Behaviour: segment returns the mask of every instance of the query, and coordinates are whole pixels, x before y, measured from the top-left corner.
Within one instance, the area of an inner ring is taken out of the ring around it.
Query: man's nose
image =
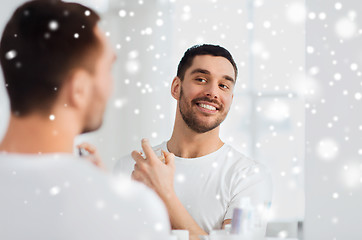
[[[205,95],[209,97],[209,98],[213,98],[217,99],[218,97],[218,85],[216,84],[210,84],[206,87],[205,91]]]

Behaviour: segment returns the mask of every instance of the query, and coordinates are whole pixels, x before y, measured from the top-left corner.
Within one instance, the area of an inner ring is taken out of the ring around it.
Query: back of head
[[[66,3],[59,0],[34,0],[21,5],[14,13],[6,26],[1,39],[0,48],[0,59],[6,85],[9,96],[12,113],[22,117],[35,112],[47,114],[51,109],[64,82],[74,68],[83,68],[90,72],[93,70],[96,58],[99,53],[100,47],[99,41],[94,31],[100,17],[92,10],[77,3]]]
[[[234,69],[235,73],[235,79],[237,78],[237,74],[238,72],[236,64],[232,56],[228,50],[218,45],[204,44],[202,45],[195,45],[189,48],[184,54],[178,66],[177,75],[182,81],[183,79],[186,71],[192,64],[194,57],[200,55],[205,55],[218,56],[226,58],[232,65]]]

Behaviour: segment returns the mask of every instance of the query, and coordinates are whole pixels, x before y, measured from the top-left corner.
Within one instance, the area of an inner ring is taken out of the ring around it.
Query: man
[[[53,239],[92,239],[138,239],[168,239],[170,228],[166,209],[157,195],[143,185],[123,178],[115,180],[106,175],[90,163],[72,155],[74,137],[79,134],[96,130],[101,126],[102,118],[112,85],[111,69],[115,56],[103,33],[97,26],[99,16],[92,10],[76,3],[67,3],[56,0],[36,0],[25,3],[17,9],[5,27],[0,46],[1,63],[11,106],[11,118],[7,132],[0,146],[0,239]]]
[[[134,161],[128,156],[120,160],[116,166],[115,171],[132,174],[132,178],[144,183],[156,191],[164,202],[169,212],[172,228],[177,229],[187,229],[192,236],[208,234],[211,230],[223,228],[226,224],[231,223],[234,208],[241,207],[242,202],[251,202],[257,213],[254,230],[258,236],[265,234],[266,221],[262,217],[265,208],[269,205],[271,197],[270,177],[265,168],[260,164],[247,158],[220,139],[219,135],[220,125],[228,114],[233,97],[233,92],[237,75],[237,67],[230,53],[222,47],[213,45],[203,45],[192,47],[186,51],[178,67],[177,75],[173,80],[171,88],[171,94],[177,101],[177,109],[173,133],[170,140],[154,148],[160,148],[165,152],[175,153],[175,159],[167,154],[164,165],[154,154],[147,140],[142,140],[142,147],[146,156],[136,151],[132,152],[132,157]]]

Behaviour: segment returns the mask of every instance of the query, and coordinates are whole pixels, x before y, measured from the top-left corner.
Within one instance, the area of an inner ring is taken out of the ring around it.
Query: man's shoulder
[[[247,171],[264,172],[268,172],[267,168],[262,162],[252,159],[252,158],[245,155],[229,144],[225,144],[226,146],[225,145],[226,150],[224,154],[227,154],[227,161],[230,165],[233,170],[234,168],[234,171]]]
[[[2,166],[16,167],[16,168],[20,169],[24,168],[28,170],[31,165],[31,169],[34,173],[38,168],[43,169],[52,170],[52,169],[60,171],[61,169],[66,168],[70,165],[74,167],[81,167],[86,161],[83,162],[81,158],[71,155],[73,154],[63,153],[29,154],[17,153],[13,153],[1,152],[0,157]]]
[[[228,160],[229,161],[237,163],[242,165],[246,165],[246,166],[259,164],[259,162],[254,160],[251,158],[247,156],[229,144],[225,144],[225,148],[224,155],[226,155]]]

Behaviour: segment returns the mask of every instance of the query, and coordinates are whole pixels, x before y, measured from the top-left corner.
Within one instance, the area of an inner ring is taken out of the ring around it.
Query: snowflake
[[[361,100],[362,98],[362,94],[360,92],[356,92],[358,93],[355,93],[355,99],[357,100]]]
[[[59,27],[59,25],[57,21],[53,20],[49,22],[48,26],[51,31],[56,31]]]
[[[105,206],[105,202],[103,200],[100,200],[96,201],[96,208],[99,209],[103,209]]]
[[[11,50],[7,52],[5,56],[5,57],[7,60],[11,60],[15,58],[17,56],[17,52],[15,50]]]
[[[185,176],[183,174],[179,174],[176,176],[176,180],[180,183],[183,183],[185,180]]]
[[[50,195],[55,196],[59,194],[61,190],[60,187],[56,186],[53,186],[49,191]]]
[[[340,2],[336,2],[338,3],[335,3],[335,9],[338,10],[342,9],[342,4]]]
[[[337,193],[333,193],[332,197],[335,199],[338,199],[339,198],[339,194]]]
[[[286,16],[289,21],[296,24],[298,23],[302,23],[305,21],[306,13],[305,5],[303,3],[299,2],[295,2],[295,3],[290,4],[287,9]]]
[[[338,146],[336,142],[334,140],[330,139],[324,139],[320,141],[317,146],[317,152],[320,158],[324,159],[325,160],[330,160],[335,158],[338,153]]]
[[[120,17],[124,18],[127,14],[127,12],[126,11],[122,9],[122,11],[121,9],[118,13]]]
[[[357,28],[356,24],[354,22],[347,18],[343,18],[339,20],[338,20],[336,24],[335,25],[335,30],[337,35],[343,39],[347,39],[351,38],[356,35]]]
[[[163,224],[161,223],[155,223],[154,228],[156,231],[162,231],[164,228]]]

